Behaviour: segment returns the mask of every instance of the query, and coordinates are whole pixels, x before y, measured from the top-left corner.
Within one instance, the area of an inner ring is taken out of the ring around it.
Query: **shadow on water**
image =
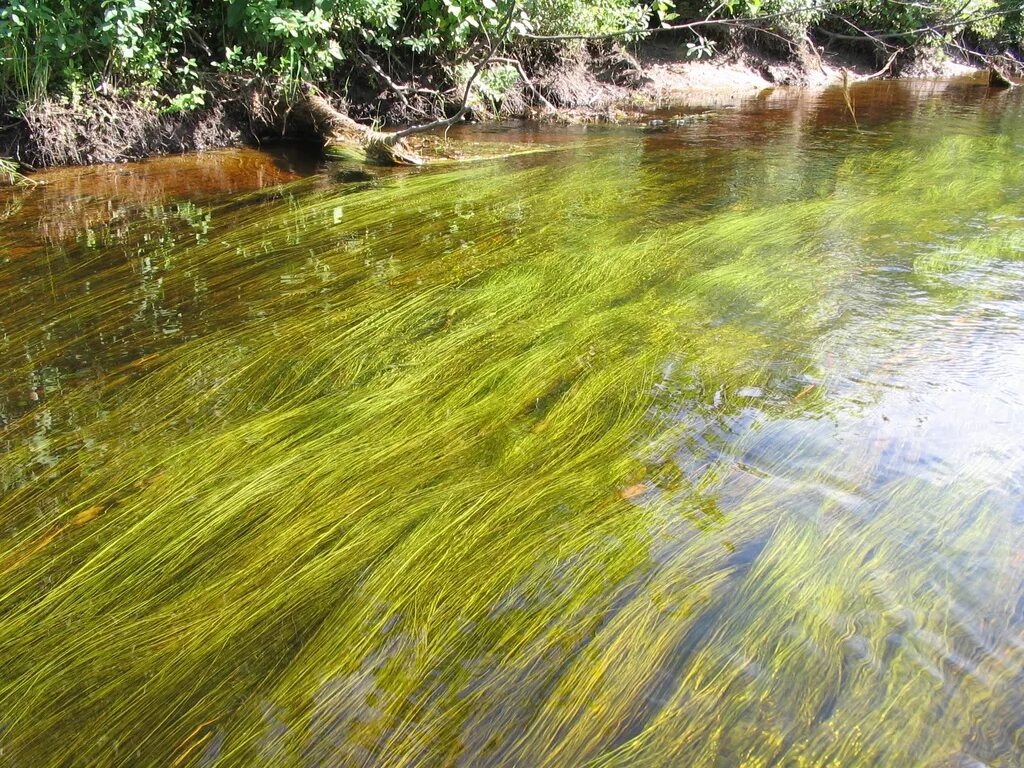
[[[1018,766],[1024,757],[1024,615],[1024,237],[1021,97],[968,83],[875,83],[854,88],[855,125],[841,93],[779,90],[655,131],[638,126],[459,128],[459,139],[557,146],[559,151],[361,179],[324,172],[304,155],[231,152],[53,174],[45,187],[3,194],[0,273],[0,766],[266,765],[271,766]]]

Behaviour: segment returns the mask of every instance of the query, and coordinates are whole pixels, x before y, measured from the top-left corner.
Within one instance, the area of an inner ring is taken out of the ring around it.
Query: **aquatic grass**
[[[650,156],[639,141],[402,176],[350,190],[310,180],[184,219],[167,207],[122,232],[42,247],[0,268],[0,282],[21,292],[2,316],[5,392],[49,376],[39,400],[7,404],[0,469],[0,713],[5,757],[40,765],[899,765],[934,765],[961,752],[1008,765],[1020,752],[1012,722],[1019,698],[1021,562],[1019,444],[999,460],[952,446],[942,424],[913,433],[921,379],[959,381],[934,350],[975,347],[999,361],[1020,325],[996,335],[980,320],[948,330],[949,307],[975,317],[977,294],[922,289],[914,260],[952,238],[978,256],[977,269],[1006,268],[1016,256],[964,236],[963,221],[1017,204],[1021,168],[1013,142],[978,136],[907,150],[881,148],[866,136],[843,157],[818,157],[806,171],[829,195],[759,202],[755,184],[730,197],[725,180],[771,152],[706,153],[709,208],[672,217],[673,203],[694,190],[690,176],[665,174],[668,151]],[[1014,242],[1019,222],[1000,220],[1000,242]],[[958,195],[924,194],[937,183]]]

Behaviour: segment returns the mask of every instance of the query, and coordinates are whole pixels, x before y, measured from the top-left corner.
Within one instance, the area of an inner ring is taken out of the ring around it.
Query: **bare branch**
[[[848,40],[861,40],[868,39],[880,41],[890,39],[897,39],[929,32],[936,33],[940,30],[947,30],[967,26],[977,21],[1009,15],[1017,11],[1010,9],[1000,9],[1000,10],[977,14],[960,19],[917,28],[900,32],[880,33],[862,33],[862,35],[853,35],[829,32],[821,30],[823,34],[831,39]],[[841,20],[849,24],[845,19]]]
[[[405,88],[398,85],[389,77],[375,60],[367,54],[362,51],[357,50],[357,53],[368,65],[374,73],[391,91],[395,93],[406,110],[411,110],[411,106],[405,93]]]
[[[441,96],[440,92],[434,89],[412,84],[404,84],[396,83],[384,70],[377,61],[363,51],[357,49],[357,54],[369,65],[371,69],[389,88],[403,99],[403,103],[408,106],[404,99],[405,95],[418,95]]]
[[[660,33],[693,30],[703,27],[729,26],[765,32],[764,23],[824,10],[827,17],[847,22],[843,17],[830,13],[833,3],[818,5],[754,17],[742,17],[713,19],[709,17],[680,24],[666,25],[652,29],[623,29],[603,33],[556,35],[546,35],[524,34],[525,39],[539,41],[605,40],[626,37],[642,38]],[[959,19],[900,32],[853,35],[817,30],[830,39],[857,41],[867,39],[880,41],[957,28],[990,18],[1006,16],[1016,12],[1010,8],[1004,8]]]
[[[897,47],[873,34],[864,30],[846,18],[839,17],[840,21],[852,28],[859,33],[860,38],[872,41],[881,49],[888,50]]]
[[[499,44],[506,39],[516,7],[515,0],[512,0],[506,13],[502,20],[500,34],[496,34],[490,43],[485,56],[478,63],[471,74],[466,84],[461,105],[455,114],[448,118],[434,121],[426,124],[413,126],[388,134],[386,141],[392,144],[407,136],[439,128],[449,127],[459,122],[469,109],[468,104],[473,84],[492,58]]]
[[[492,57],[490,61],[509,64],[514,67],[525,85],[546,110],[551,111],[557,111],[555,107],[550,103],[536,87],[526,73],[524,68],[519,60],[514,58],[498,57]]]
[[[899,48],[894,51],[882,68],[875,72],[863,78],[865,80],[876,79],[886,74],[890,69],[900,54],[904,52],[905,48]]]
[[[815,60],[819,69],[824,76],[828,77],[829,73],[826,69],[822,56],[815,45],[809,34],[805,31],[803,38],[804,41]]]

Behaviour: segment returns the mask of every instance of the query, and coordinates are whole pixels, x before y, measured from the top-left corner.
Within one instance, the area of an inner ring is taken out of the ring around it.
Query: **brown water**
[[[547,151],[497,160],[395,171],[355,182],[299,150],[227,152],[41,175],[47,185],[0,195],[0,766],[1018,766],[1024,763],[1024,125],[1021,95],[962,83],[875,82],[854,89],[855,123],[841,92],[782,91],[713,105],[679,105],[654,115],[664,126],[473,126],[451,132],[456,142],[531,144]]]

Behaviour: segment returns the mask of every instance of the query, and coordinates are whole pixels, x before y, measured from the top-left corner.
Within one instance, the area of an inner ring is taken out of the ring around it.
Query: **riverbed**
[[[242,150],[51,173],[39,187],[0,192],[0,766],[868,766],[942,768],[1022,765],[1024,738],[1024,98],[970,81],[896,81],[820,91],[782,89],[712,106],[668,105],[643,124],[554,126],[518,123],[460,128],[449,135],[464,145],[531,147],[510,157],[371,173],[335,169],[302,149]]]

